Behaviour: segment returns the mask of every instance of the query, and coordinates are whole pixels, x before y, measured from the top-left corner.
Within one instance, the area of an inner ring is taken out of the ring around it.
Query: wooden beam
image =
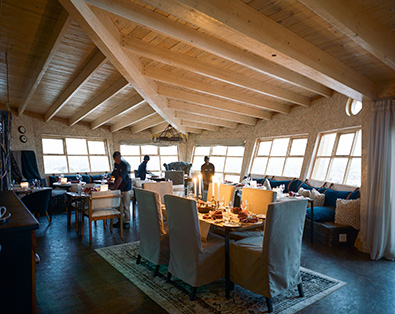
[[[181,124],[189,128],[191,128],[199,130],[199,129],[202,130],[202,129],[210,131],[217,132],[219,131],[219,128],[220,127],[209,124],[202,123],[196,122],[191,121],[181,120]]]
[[[111,126],[111,132],[115,132],[132,125],[139,122],[140,121],[155,114],[155,110],[147,104],[145,106],[144,104],[134,109],[132,109],[133,115],[131,112],[125,117]]]
[[[46,122],[53,118],[63,107],[78,91],[89,78],[93,75],[95,71],[99,68],[106,62],[106,58],[100,51],[96,50],[93,57],[90,60],[77,75],[67,87],[60,95],[50,108],[45,114],[45,122]]]
[[[335,27],[355,42],[388,66],[395,70],[395,38],[388,30],[366,13],[359,3],[353,0],[344,1],[340,0],[298,0]]]
[[[41,56],[40,61],[39,61],[30,86],[26,91],[25,95],[19,107],[18,112],[18,116],[22,115],[25,110],[38,87],[46,71],[63,39],[65,33],[69,27],[71,23],[71,18],[67,12],[68,11],[63,10],[60,15],[48,41],[46,48]]]
[[[263,83],[256,79],[248,77],[242,74],[232,71],[217,68],[212,65],[195,58],[191,57],[166,49],[160,47],[129,36],[129,37],[122,36],[122,46],[128,50],[148,58],[173,66],[231,84],[240,87],[248,89],[274,98],[304,106],[310,106],[310,100],[308,97],[265,83]]]
[[[221,88],[210,86],[197,80],[180,77],[168,71],[150,66],[147,65],[143,67],[143,74],[155,80],[186,88],[212,95],[244,103],[263,109],[265,109],[282,113],[289,113],[290,107],[287,105],[271,101],[259,94],[253,95],[244,95],[236,91],[224,88]]]
[[[168,108],[174,110],[178,111],[191,113],[199,115],[216,117],[216,118],[228,121],[255,126],[257,121],[257,119],[238,114],[231,113],[221,110],[206,107],[199,105],[181,101],[172,99],[168,99]]]
[[[189,22],[198,26],[209,32],[213,35],[224,40],[231,40],[234,44],[299,73],[354,99],[360,100],[364,97],[375,99],[378,93],[378,87],[370,80],[300,36],[251,7],[241,1],[227,0],[177,0],[178,6],[173,9],[188,12]],[[161,0],[160,3],[168,1]]]
[[[93,130],[105,124],[115,118],[126,113],[131,110],[146,103],[145,100],[139,95],[137,94],[125,101],[118,106],[114,108],[113,108],[108,112],[102,115],[93,121],[91,123],[91,129]]]
[[[164,120],[163,119],[160,115],[155,113],[155,114],[152,115],[139,122],[132,126],[130,128],[131,133],[137,133],[156,126],[157,125],[161,124]]]
[[[186,90],[182,90],[169,85],[158,83],[158,93],[163,96],[169,98],[197,104],[213,108],[224,110],[228,112],[236,113],[256,118],[270,120],[272,117],[272,113],[266,110],[241,104],[233,101],[221,99],[221,98],[210,96],[206,94],[197,92],[192,93]]]
[[[152,134],[157,134],[162,132],[168,125],[167,121],[162,123],[156,126],[151,128],[150,130]]]
[[[202,133],[202,129],[191,127],[185,127],[185,128],[188,134],[189,133],[200,134]],[[182,120],[181,123],[182,125]]]
[[[90,7],[84,0],[59,0],[63,6],[67,9],[70,14],[78,23],[95,44],[109,59],[114,66],[149,104],[157,112],[167,121],[179,130],[184,132],[177,119],[172,114],[172,112],[166,111],[166,103],[165,99],[156,94],[156,84],[151,80],[141,75],[141,69],[142,65],[140,60],[136,57],[127,56],[122,49],[120,45],[120,33],[109,16],[104,12],[94,7]]]
[[[260,72],[327,97],[331,96],[332,92],[329,88],[293,71],[262,58],[253,53],[249,52],[244,49],[211,36],[172,20],[162,15],[158,14],[126,0],[113,0],[110,2],[106,0],[85,0],[91,4],[102,9],[123,17],[155,30],[160,33],[180,40],[193,46]],[[172,0],[160,1],[160,8],[174,15],[181,13],[178,8],[180,6]],[[156,3],[156,0],[143,0],[147,3]]]
[[[114,96],[124,88],[128,83],[123,77],[119,78],[119,79],[104,90],[86,104],[72,116],[69,120],[69,125],[72,126],[80,121],[90,114],[106,101],[110,98]]]
[[[237,127],[237,123],[224,120],[207,116],[199,115],[195,114],[176,111],[175,112],[175,116],[180,119],[195,122],[199,122],[212,125],[225,127],[229,128],[233,128],[233,129]]]

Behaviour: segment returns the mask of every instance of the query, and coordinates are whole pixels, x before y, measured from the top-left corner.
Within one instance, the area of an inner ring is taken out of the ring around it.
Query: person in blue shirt
[[[147,155],[145,155],[144,158],[143,162],[139,165],[136,175],[136,178],[140,178],[141,180],[145,180],[148,173],[150,173],[151,172],[147,171],[147,164],[150,159],[151,158]]]
[[[121,190],[122,195],[122,199],[121,204],[123,208],[124,220],[123,227],[127,229],[130,228],[130,222],[131,218],[130,209],[131,193],[132,183],[129,174],[131,169],[129,163],[123,159],[119,151],[115,151],[113,155],[114,162],[114,169],[111,175],[115,178],[114,184],[112,188],[114,190]],[[119,221],[112,226],[118,228],[119,226]]]

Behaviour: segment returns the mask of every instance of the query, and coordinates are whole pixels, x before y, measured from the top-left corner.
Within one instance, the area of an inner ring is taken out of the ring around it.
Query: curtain
[[[367,248],[372,260],[378,260],[382,258],[393,260],[395,259],[395,204],[393,196],[395,189],[395,98],[389,99],[379,100],[372,103],[372,107],[370,128],[368,149],[367,174],[367,206],[366,211],[365,229],[361,238]]]

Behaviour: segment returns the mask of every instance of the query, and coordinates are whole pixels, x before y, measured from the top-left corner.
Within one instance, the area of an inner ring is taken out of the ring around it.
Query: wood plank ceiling
[[[395,0],[351,0],[154,0],[18,0],[6,0],[1,2],[1,34],[0,103],[4,108],[8,106],[19,115],[28,114],[40,117],[45,121],[62,119],[72,126],[78,123],[89,124],[92,129],[105,126],[114,132],[127,128],[133,133],[149,129],[154,133],[161,132],[169,122],[182,132],[218,131],[220,127],[236,128],[238,124],[255,125],[258,120],[270,120],[274,114],[287,114],[297,106],[309,107],[313,99],[332,96],[333,90],[357,100],[376,99],[384,85],[395,81]]]

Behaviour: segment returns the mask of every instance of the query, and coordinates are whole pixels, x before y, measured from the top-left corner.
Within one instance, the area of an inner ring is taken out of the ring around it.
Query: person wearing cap
[[[201,172],[203,180],[203,188],[206,192],[207,191],[210,183],[215,172],[215,168],[213,164],[209,162],[209,158],[210,157],[206,156],[204,158],[204,163],[201,167]]]
[[[139,165],[136,175],[136,178],[140,178],[141,180],[145,180],[148,173],[150,173],[151,172],[147,171],[147,164],[150,159],[151,158],[147,155],[145,155],[144,158],[143,162]]]
[[[130,224],[131,216],[130,211],[131,191],[132,185],[131,180],[129,174],[131,169],[129,163],[123,159],[120,152],[116,151],[113,155],[114,163],[114,169],[110,176],[116,177],[115,178],[114,184],[112,188],[114,190],[121,190],[122,196],[121,206],[122,206],[124,217],[123,227],[127,229],[130,228]],[[116,223],[112,226],[119,229],[119,221]]]

